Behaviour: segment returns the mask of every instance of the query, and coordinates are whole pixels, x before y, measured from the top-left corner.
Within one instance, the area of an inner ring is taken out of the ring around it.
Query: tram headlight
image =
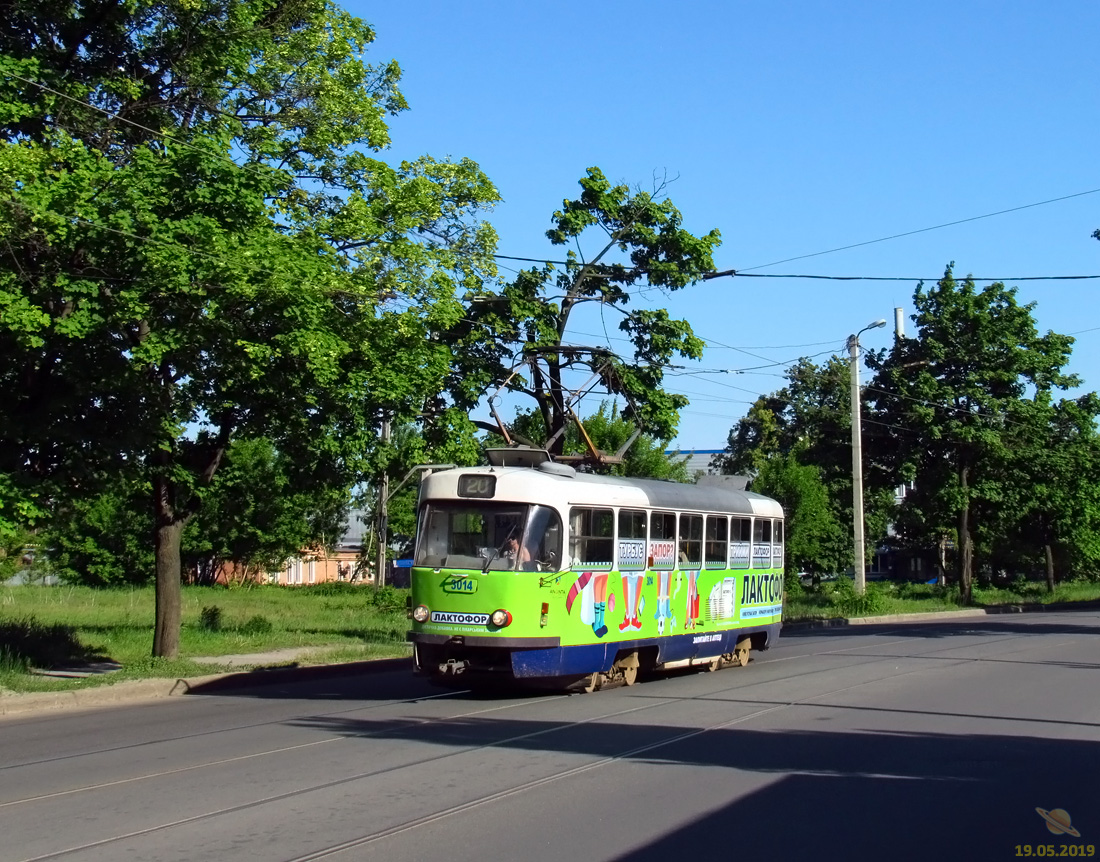
[[[501,609],[497,609],[490,616],[490,622],[494,627],[501,628],[508,626],[512,620],[512,616],[507,610]]]
[[[420,623],[427,622],[430,616],[430,609],[425,605],[421,604],[414,608],[412,612],[412,617],[415,622]]]

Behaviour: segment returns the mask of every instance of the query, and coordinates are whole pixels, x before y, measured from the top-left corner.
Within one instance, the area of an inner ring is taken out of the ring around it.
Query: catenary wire
[[[1085,191],[1018,206],[981,215],[923,228],[909,231],[812,253],[794,256],[771,262],[740,269],[740,273],[765,268],[783,263],[815,257],[878,243],[984,219],[1000,215],[1093,194],[1100,192],[1100,188]]]

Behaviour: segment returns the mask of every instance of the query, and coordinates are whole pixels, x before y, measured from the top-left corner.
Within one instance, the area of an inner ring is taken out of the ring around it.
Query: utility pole
[[[379,587],[384,586],[387,557],[388,510],[389,490],[388,474],[384,469],[379,480],[377,503],[377,527],[378,543],[375,576],[375,584]],[[391,426],[389,418],[384,418],[381,425],[380,442],[384,445],[390,441]]]
[[[869,329],[881,327],[887,323],[884,319],[879,319],[848,338],[847,345],[849,353],[851,384],[851,424],[853,480],[854,577],[856,594],[863,594],[866,589],[864,523],[861,439],[861,394],[859,380],[859,335]]]

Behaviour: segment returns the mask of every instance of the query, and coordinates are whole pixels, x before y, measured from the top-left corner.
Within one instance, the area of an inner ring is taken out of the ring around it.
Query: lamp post
[[[859,336],[865,331],[884,326],[887,322],[880,318],[847,338],[847,347],[849,352],[851,384],[851,423],[853,478],[854,577],[856,593],[863,594],[866,588],[865,565],[865,555],[861,439],[861,400],[859,380]]]

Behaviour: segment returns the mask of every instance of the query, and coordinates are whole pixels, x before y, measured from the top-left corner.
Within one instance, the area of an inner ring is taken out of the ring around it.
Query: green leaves
[[[1051,426],[1059,424],[1051,393],[1080,383],[1076,377],[1065,373],[1073,339],[1053,333],[1038,335],[1032,315],[1033,304],[1019,305],[1015,290],[996,283],[979,290],[971,279],[956,281],[950,266],[941,280],[929,289],[920,284],[914,296],[917,330],[915,338],[899,340],[886,355],[868,355],[867,362],[876,375],[868,390],[876,421],[892,427],[871,443],[878,457],[889,467],[886,482],[915,481],[900,511],[899,530],[905,542],[931,548],[950,535],[964,548],[971,544],[990,561],[1005,562],[1004,547],[1017,544],[1018,516],[1041,501],[1053,502],[1057,496],[1042,492],[1043,479],[1026,465],[1045,464],[1046,475],[1070,478],[1046,458],[1048,453],[1063,452],[1058,434],[1051,434]],[[970,566],[965,553],[958,555],[963,594],[969,595]]]
[[[566,406],[573,375],[596,375],[611,393],[626,396],[629,406],[623,416],[657,439],[670,439],[675,433],[679,412],[688,399],[661,390],[664,371],[675,357],[700,358],[703,345],[686,321],[671,319],[664,309],[631,309],[633,288],[644,286],[673,290],[692,284],[713,268],[712,252],[721,243],[717,230],[698,238],[681,227],[681,213],[663,195],[663,183],[652,194],[612,185],[598,168],[590,168],[580,181],[581,196],[567,201],[552,216],[553,226],[546,235],[556,245],[575,245],[565,253],[566,263],[524,270],[498,291],[476,290],[466,293],[467,312],[447,333],[456,355],[448,386],[456,405],[471,408],[484,393],[503,386],[534,399],[546,436],[560,455],[565,427],[572,421]],[[564,348],[573,309],[587,302],[621,313],[619,328],[633,342],[634,356],[622,357],[601,348]],[[582,253],[582,238],[593,246]]]
[[[779,499],[788,515],[788,561],[791,566],[821,573],[839,571],[852,565],[852,481],[850,383],[848,363],[835,355],[820,366],[804,357],[786,371],[788,384],[776,392],[759,398],[730,433],[726,451],[714,461],[723,473],[749,475],[753,490]],[[866,518],[872,543],[885,533],[885,511],[890,504],[880,496],[866,495]],[[865,457],[865,473],[876,472],[875,460]]]
[[[463,316],[455,293],[478,290],[494,274],[495,233],[479,219],[499,196],[475,162],[420,159],[392,166],[373,155],[389,142],[386,118],[406,110],[397,62],[369,63],[370,27],[327,1],[134,0],[90,14],[80,5],[15,0],[0,40],[0,104],[0,270],[0,475],[79,486],[83,498],[124,479],[148,489],[158,537],[158,590],[178,584],[178,548],[183,526],[201,509],[235,439],[266,438],[293,475],[310,476],[343,495],[378,464],[374,430],[382,417],[422,423],[425,407],[436,402],[450,368],[449,351],[436,334]],[[158,651],[174,619],[158,605]]]

